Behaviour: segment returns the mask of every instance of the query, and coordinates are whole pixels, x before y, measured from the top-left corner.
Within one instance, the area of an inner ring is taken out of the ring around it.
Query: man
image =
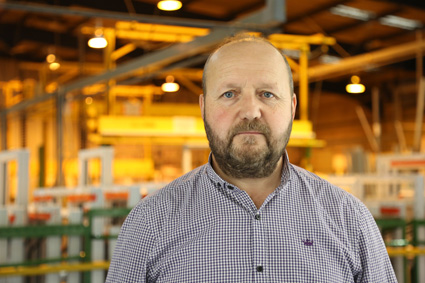
[[[207,135],[212,153],[208,163],[175,180],[157,193],[141,201],[132,211],[123,225],[108,273],[107,282],[344,282],[397,282],[379,231],[368,209],[351,195],[311,173],[289,163],[285,150],[291,131],[296,105],[290,70],[284,56],[265,39],[238,36],[218,48],[209,58],[204,70],[204,94],[200,96],[200,105]]]

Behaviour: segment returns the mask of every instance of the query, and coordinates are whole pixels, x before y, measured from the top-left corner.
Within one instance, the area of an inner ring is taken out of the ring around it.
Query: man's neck
[[[224,180],[236,186],[240,189],[246,191],[253,201],[257,208],[260,208],[269,194],[270,194],[280,185],[281,181],[281,174],[283,163],[283,158],[280,159],[275,169],[272,174],[266,177],[260,178],[235,178],[224,173],[218,165],[215,159],[212,155],[212,165],[217,174]]]

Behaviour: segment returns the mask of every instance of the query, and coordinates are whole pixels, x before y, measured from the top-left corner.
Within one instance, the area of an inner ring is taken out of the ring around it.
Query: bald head
[[[243,47],[240,45],[253,44],[262,44],[271,48],[275,50],[275,52],[279,54],[282,59],[282,64],[285,66],[287,75],[281,79],[286,79],[288,83],[291,96],[294,94],[294,90],[292,74],[291,69],[285,55],[271,43],[266,39],[261,37],[257,37],[251,36],[243,35],[229,38],[222,43],[218,48],[211,53],[206,62],[204,68],[202,81],[203,93],[205,97],[207,90],[207,77],[209,76],[211,61],[214,61],[221,51],[225,49],[237,49]],[[260,54],[252,54],[249,56],[256,56]]]

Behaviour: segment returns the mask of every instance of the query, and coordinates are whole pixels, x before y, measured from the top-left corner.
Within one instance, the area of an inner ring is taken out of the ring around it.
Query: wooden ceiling
[[[95,27],[101,19],[101,25],[113,27],[120,18],[136,16],[143,18],[143,15],[167,18],[169,17],[183,19],[186,26],[197,26],[199,20],[217,23],[227,22],[260,9],[265,5],[265,1],[257,0],[214,0],[182,0],[184,6],[181,10],[173,12],[160,11],[156,6],[157,0],[148,0],[84,1],[78,0],[74,1],[66,0],[12,1],[2,0],[0,4],[0,60],[8,60],[13,62],[40,63],[44,62],[47,54],[52,50],[63,60],[68,62],[103,63],[102,51],[91,49],[86,45],[87,37],[81,34],[81,27],[88,26]],[[325,50],[322,46],[313,46],[310,57],[312,66],[322,63],[323,55],[330,55],[339,58],[346,58],[414,41],[421,37],[425,24],[425,4],[422,0],[388,1],[366,0],[286,0],[286,21],[271,32],[301,35],[310,35],[319,33],[336,38],[337,44]],[[414,80],[416,76],[416,64],[415,57],[401,62],[385,66],[368,73],[364,81],[368,84],[380,84],[396,80]],[[360,20],[334,14],[330,11],[339,4],[372,12],[373,16],[367,20]],[[381,20],[388,15],[397,16],[418,21],[423,25],[412,30],[383,25]],[[128,60],[168,46],[171,43],[157,42],[138,43],[137,48],[121,60]],[[322,87],[331,91],[338,91],[347,81],[348,76],[324,80]],[[117,39],[117,47],[124,46],[129,41]],[[62,8],[61,13],[52,13],[50,8]],[[89,11],[90,16],[74,11]],[[0,77],[0,80],[11,79]],[[65,7],[68,13],[63,12]]]

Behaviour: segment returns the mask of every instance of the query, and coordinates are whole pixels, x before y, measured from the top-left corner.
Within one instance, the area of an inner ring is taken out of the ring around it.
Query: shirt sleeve
[[[385,245],[378,227],[373,217],[367,208],[361,203],[359,214],[358,246],[357,246],[361,267],[361,272],[355,276],[355,282],[397,282],[395,274],[387,252]]]
[[[154,245],[155,241],[154,231],[151,227],[146,206],[142,203],[132,210],[126,219],[121,229],[113,255],[107,276],[106,283],[138,283],[147,282],[147,264],[149,255]]]

